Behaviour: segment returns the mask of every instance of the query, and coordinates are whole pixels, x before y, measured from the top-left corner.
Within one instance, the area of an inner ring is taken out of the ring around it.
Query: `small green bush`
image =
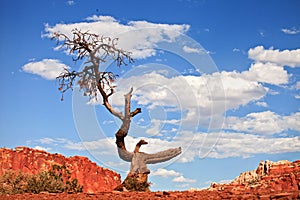
[[[27,182],[27,176],[20,172],[11,171],[7,171],[4,175],[0,177],[0,194],[4,194],[2,193],[9,194],[18,194],[22,193],[26,190]]]
[[[149,188],[151,183],[147,182],[140,182],[134,177],[130,177],[125,180],[123,184],[126,189],[130,191],[149,191]]]
[[[78,179],[71,179],[71,174],[69,170],[63,165],[53,165],[51,170],[47,171],[44,171],[34,175],[30,175],[22,173],[23,172],[8,171],[2,176],[0,178],[0,194],[13,194],[30,193],[34,193],[36,194],[41,192],[58,193],[66,192],[71,193],[79,193],[83,191],[83,186],[78,184]]]

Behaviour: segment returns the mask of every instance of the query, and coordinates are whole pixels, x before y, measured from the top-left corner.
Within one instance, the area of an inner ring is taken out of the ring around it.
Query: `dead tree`
[[[66,69],[62,74],[57,77],[59,84],[59,89],[62,94],[62,100],[65,92],[73,88],[75,80],[78,80],[78,84],[84,95],[90,97],[90,99],[97,98],[99,93],[102,98],[103,104],[110,113],[121,120],[122,122],[121,126],[115,135],[116,139],[116,143],[118,150],[119,157],[125,161],[131,162],[131,167],[130,172],[122,184],[115,189],[121,190],[125,189],[134,190],[148,190],[149,186],[147,178],[150,171],[145,164],[153,164],[163,162],[175,157],[181,153],[181,148],[170,149],[152,154],[143,153],[139,151],[140,146],[148,143],[143,140],[139,141],[136,146],[134,152],[129,152],[126,148],[125,142],[124,140],[128,133],[132,118],[141,112],[141,108],[137,108],[132,111],[131,107],[131,100],[133,89],[132,87],[127,94],[124,95],[124,113],[116,110],[109,102],[109,98],[114,92],[115,86],[113,83],[117,76],[114,73],[105,71],[100,71],[100,64],[107,61],[108,59],[112,59],[116,62],[116,66],[127,65],[133,62],[130,52],[125,51],[117,47],[118,38],[101,37],[88,31],[83,32],[77,29],[73,29],[71,36],[61,33],[53,33],[52,38],[57,41],[57,45],[69,52],[69,54],[74,56],[73,59],[75,61],[87,58],[84,68],[80,71],[70,71]]]

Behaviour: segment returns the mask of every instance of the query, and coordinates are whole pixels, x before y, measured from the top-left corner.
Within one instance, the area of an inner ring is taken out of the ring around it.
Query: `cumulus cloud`
[[[160,168],[155,171],[151,173],[154,176],[158,176],[166,178],[167,177],[178,177],[182,175],[182,174],[173,170],[167,170],[163,168]]]
[[[70,67],[62,63],[58,60],[54,59],[43,59],[42,61],[32,62],[25,64],[22,68],[23,71],[34,74],[39,75],[44,78],[48,80],[53,80],[58,76],[65,70],[63,69],[70,69]]]
[[[294,35],[300,33],[300,28],[293,27],[291,28],[285,28],[281,29],[282,32],[289,35]]]
[[[208,53],[208,52],[202,49],[190,47],[188,46],[183,46],[183,50],[188,53],[196,53],[201,54]]]
[[[277,85],[283,84],[287,84],[289,79],[289,76],[287,72],[284,68],[284,67],[273,63],[267,62],[268,63],[256,62],[254,63],[253,63],[248,71],[243,72],[246,78],[257,81],[263,83],[267,83]]]
[[[292,152],[300,152],[300,137],[282,138],[268,138],[247,134],[242,133],[236,134],[232,133],[228,134],[229,133],[224,133],[215,148],[211,151],[207,157],[219,158],[236,157],[244,157],[244,158],[252,156],[259,154],[274,154]]]
[[[187,178],[182,175],[182,173],[177,172],[173,170],[167,170],[163,168],[160,168],[150,174],[154,176],[159,176],[164,178],[169,177],[175,177],[172,180],[173,182],[178,183],[192,183],[196,182],[196,180]]]
[[[268,104],[265,102],[256,102],[256,105],[259,106],[264,107],[268,107]]]
[[[292,115],[286,116],[282,116],[270,111],[266,111],[264,112],[254,113],[250,113],[248,114],[244,117],[227,117],[226,122],[226,127],[231,130],[247,132],[247,133],[260,134],[271,135],[285,131],[292,130],[296,131],[300,131],[300,114],[299,112],[291,114]]]
[[[95,21],[110,22],[117,22],[117,20],[111,16],[102,16],[92,15],[94,16],[87,17],[86,20],[91,21]]]
[[[182,183],[193,183],[197,181],[193,179],[191,179],[185,178],[185,177],[181,175],[182,176],[176,177],[172,180],[173,182]]]
[[[51,149],[52,148],[47,148],[39,146],[36,146],[32,148],[35,149],[45,151],[50,151]]]
[[[257,46],[257,47],[249,49],[248,54],[249,58],[250,58],[257,62],[261,62],[266,63],[270,62],[280,66],[300,67],[300,49],[290,50],[284,50],[280,51],[279,49],[266,49],[262,46]]]
[[[205,125],[209,124],[213,117],[215,122],[222,119],[223,115],[226,110],[235,109],[250,102],[258,100],[265,96],[268,91],[268,89],[256,81],[251,80],[242,73],[234,72],[219,72],[211,74],[205,74],[201,76],[176,76],[171,77],[155,72],[135,76],[125,77],[119,80],[118,85],[119,92],[111,98],[114,105],[123,105],[123,95],[130,86],[136,89],[133,94],[133,98],[138,104],[146,106],[150,109],[157,107],[173,107],[172,111],[177,111],[182,113],[181,125],[196,125],[199,123]],[[157,120],[154,129],[159,127]],[[199,119],[199,114],[202,117]]]
[[[89,31],[100,35],[112,37],[119,37],[119,47],[132,52],[132,56],[137,59],[146,58],[155,55],[156,52],[155,47],[157,43],[164,41],[173,41],[177,37],[184,33],[189,29],[189,25],[184,24],[180,25],[174,24],[165,24],[153,23],[145,21],[131,21],[125,24],[118,21],[114,18],[110,16],[101,16],[93,15],[93,16],[86,18],[87,22],[81,22],[69,24],[57,24],[51,27],[48,23],[45,28],[45,32],[44,36],[51,37],[51,33],[58,32],[63,33],[71,37],[71,31],[75,28],[79,29],[83,31]]]

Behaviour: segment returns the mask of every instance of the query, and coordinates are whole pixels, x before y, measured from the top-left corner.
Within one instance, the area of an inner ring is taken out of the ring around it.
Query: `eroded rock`
[[[50,170],[53,164],[65,165],[71,173],[71,179],[75,178],[78,179],[78,183],[83,186],[83,192],[90,193],[94,193],[108,191],[112,191],[117,185],[121,184],[121,179],[120,175],[113,171],[96,165],[96,163],[90,161],[88,158],[80,156],[74,156],[68,158],[60,154],[51,154],[47,152],[40,150],[33,149],[25,147],[16,147],[15,151],[12,149],[0,148],[0,175],[2,175],[8,170],[21,171],[25,173],[32,174],[36,174],[42,171],[46,171]]]

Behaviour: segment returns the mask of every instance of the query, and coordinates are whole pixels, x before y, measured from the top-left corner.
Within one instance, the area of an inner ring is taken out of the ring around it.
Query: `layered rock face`
[[[274,162],[266,160],[268,161],[261,161],[257,169],[252,171],[244,172],[242,173],[229,184],[222,184],[212,183],[208,190],[213,191],[220,191],[227,192],[231,194],[251,194],[266,195],[274,193],[286,193],[298,191],[300,190],[300,160],[294,161],[295,162],[283,161]]]
[[[94,193],[108,191],[112,191],[117,185],[121,184],[121,176],[114,171],[97,166],[96,163],[90,161],[87,157],[75,156],[67,158],[60,154],[51,154],[44,151],[29,148],[25,147],[17,147],[15,150],[3,148],[0,149],[0,175],[2,175],[8,170],[20,171],[31,174],[36,174],[42,171],[46,171],[51,170],[53,164],[64,165],[71,173],[71,179],[75,178],[78,179],[78,183],[83,186],[83,192],[90,193]]]

